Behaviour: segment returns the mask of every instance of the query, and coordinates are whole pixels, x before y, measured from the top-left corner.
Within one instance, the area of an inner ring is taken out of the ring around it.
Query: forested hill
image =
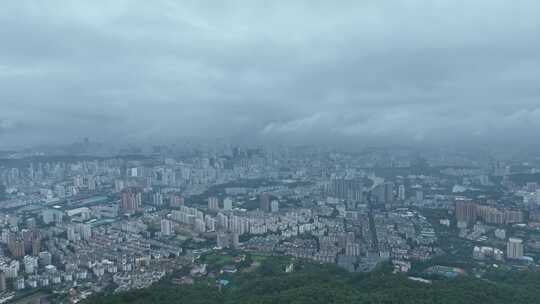
[[[305,266],[295,272],[287,274],[269,265],[263,265],[257,271],[239,274],[229,277],[230,283],[220,291],[215,285],[215,279],[199,281],[193,285],[175,285],[165,280],[146,289],[113,295],[102,295],[91,298],[86,303],[115,304],[134,304],[143,303],[166,304],[174,303],[191,304],[201,303],[208,304],[240,304],[275,303],[286,304],[319,303],[323,304],[334,303],[399,303],[403,304],[436,303],[456,303],[522,304],[540,303],[540,274],[528,272],[491,274],[489,280],[464,277],[448,280],[433,280],[432,284],[413,281],[403,275],[391,273],[388,267],[381,267],[374,272],[361,274],[349,274],[333,267],[321,266]]]

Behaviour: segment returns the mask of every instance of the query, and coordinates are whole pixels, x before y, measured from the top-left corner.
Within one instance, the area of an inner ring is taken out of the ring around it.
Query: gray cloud
[[[239,137],[255,141],[328,142],[394,142],[398,143],[485,142],[508,140],[527,142],[535,139],[540,129],[540,17],[540,4],[536,1],[481,0],[477,1],[340,1],[336,2],[292,1],[281,3],[270,1],[110,1],[98,2],[76,1],[18,1],[3,2],[0,17],[0,147],[68,142],[88,136],[100,141],[121,142],[167,140],[183,137]]]

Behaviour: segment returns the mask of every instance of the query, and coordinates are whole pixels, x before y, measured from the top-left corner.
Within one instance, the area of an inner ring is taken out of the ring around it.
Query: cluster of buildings
[[[429,261],[434,257],[449,254],[440,246],[439,229],[453,231],[470,248],[469,257],[479,263],[490,260],[511,265],[532,265],[540,255],[540,217],[540,190],[535,182],[519,183],[512,179],[512,166],[501,162],[491,163],[450,155],[419,158],[417,154],[400,151],[367,150],[362,153],[339,153],[318,148],[246,149],[225,147],[187,153],[170,153],[106,158],[78,157],[30,159],[16,159],[6,164],[0,163],[0,231],[0,291],[17,293],[39,288],[47,288],[75,299],[116,286],[116,291],[147,287],[171,272],[193,266],[194,258],[202,252],[232,249],[266,255],[286,255],[322,263],[336,264],[350,271],[369,271],[381,261],[392,261],[399,271],[409,271],[412,263]]]

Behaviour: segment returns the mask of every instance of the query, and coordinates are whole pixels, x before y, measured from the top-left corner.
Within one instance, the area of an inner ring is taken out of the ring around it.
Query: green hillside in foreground
[[[169,280],[165,280],[146,289],[111,295],[100,295],[88,300],[87,303],[114,304],[134,304],[141,303],[168,304],[173,303],[194,304],[199,303],[254,304],[272,303],[289,304],[318,303],[324,304],[333,303],[401,303],[405,304],[432,303],[460,303],[519,304],[540,303],[540,274],[531,272],[496,273],[489,275],[489,279],[479,279],[464,277],[448,280],[435,280],[430,284],[413,281],[400,274],[392,274],[388,266],[383,266],[370,273],[352,274],[327,266],[304,265],[292,273],[284,273],[278,265],[263,265],[255,272],[237,274],[227,278],[231,282],[220,291],[214,284],[215,280],[202,280],[192,285],[174,285]]]

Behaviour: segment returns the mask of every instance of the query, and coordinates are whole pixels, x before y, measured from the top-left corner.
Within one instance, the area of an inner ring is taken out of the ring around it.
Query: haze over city
[[[135,0],[85,1],[0,0],[0,303],[20,304],[351,304],[540,304],[540,0],[443,0],[275,1]]]
[[[132,1],[91,2],[85,1],[22,1],[3,1],[0,13],[0,148],[26,147],[44,144],[66,144],[88,137],[100,143],[151,143],[173,141],[181,138],[226,139],[242,142],[272,142],[320,144],[455,144],[529,144],[536,141],[540,124],[540,17],[540,4],[536,1],[502,1],[498,0],[462,1],[351,1],[328,2],[292,1]]]

